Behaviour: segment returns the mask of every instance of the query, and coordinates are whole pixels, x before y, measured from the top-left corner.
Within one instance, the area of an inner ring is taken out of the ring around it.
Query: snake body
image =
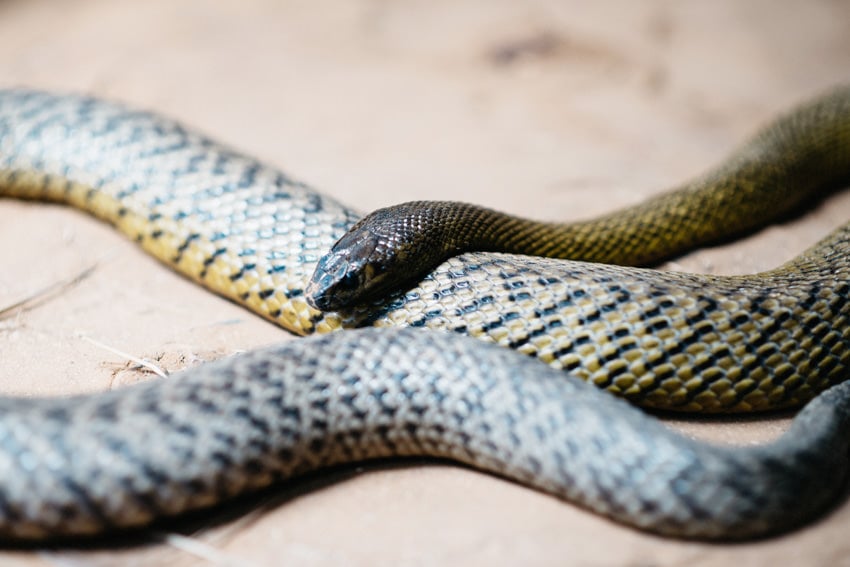
[[[666,535],[707,538],[746,538],[796,526],[831,504],[847,479],[850,382],[839,385],[806,408],[783,438],[764,448],[723,448],[700,444],[674,433],[633,407],[579,380],[498,347],[467,338],[410,329],[396,330],[365,329],[289,342],[190,370],[171,379],[91,396],[61,399],[3,400],[0,427],[0,535],[20,539],[84,535],[147,524],[154,519],[200,508],[316,469],[366,459],[415,455],[447,458],[498,474],[582,504],[609,517]]]
[[[747,232],[783,217],[831,189],[850,182],[850,88],[842,88],[798,108],[771,123],[714,169],[682,186],[630,208],[585,221],[565,223],[541,222],[525,219],[471,204],[452,202],[413,202],[380,209],[364,217],[332,247],[332,252],[321,259],[310,283],[312,303],[326,311],[337,310],[368,300],[382,297],[406,284],[411,287],[449,258],[470,251],[500,252],[631,266],[651,264],[707,244]]]
[[[408,292],[344,312],[323,314],[306,303],[305,288],[320,256],[349,230],[360,215],[297,181],[160,116],[88,97],[17,90],[0,92],[0,193],[7,196],[70,203],[111,223],[165,263],[211,289],[301,335],[363,325],[423,327],[455,331],[508,346],[645,405],[684,410],[739,411],[798,405],[833,386],[795,420],[794,433],[769,447],[747,450],[709,448],[670,434],[648,418],[538,363],[474,341],[413,332],[361,331],[308,340],[193,370],[173,380],[85,398],[27,401],[6,399],[0,430],[0,535],[28,539],[94,533],[118,527],[139,526],[330,464],[391,455],[429,455],[459,460],[574,500],[621,521],[669,535],[738,538],[782,530],[806,520],[834,499],[846,474],[846,386],[842,385],[850,359],[848,225],[784,266],[757,276],[704,276],[501,254],[469,253],[447,260]],[[758,136],[713,177],[718,201],[738,189],[742,162],[754,168],[746,202],[768,206],[777,185],[800,202],[850,171],[850,89],[842,88],[804,105]],[[776,159],[771,144],[791,125],[804,126],[783,141],[785,154],[801,154],[791,169],[765,163],[762,177],[756,171],[762,155]],[[709,176],[655,202],[678,202],[697,186],[711,196]]]

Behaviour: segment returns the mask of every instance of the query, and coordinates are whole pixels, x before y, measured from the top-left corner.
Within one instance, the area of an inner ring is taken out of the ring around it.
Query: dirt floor
[[[706,169],[777,111],[836,82],[850,80],[850,4],[836,0],[681,1],[477,0],[354,0],[209,2],[150,0],[145,2],[0,0],[0,85],[90,92],[166,113],[279,167],[362,210],[417,198],[457,198],[543,219],[579,219],[639,201]],[[669,541],[633,531],[521,486],[451,465],[421,464],[400,467],[355,469],[287,487],[236,509],[105,548],[11,551],[0,554],[3,565],[414,565],[608,565],[663,566],[850,565],[850,505],[844,504],[822,521],[787,536],[741,545],[710,545]],[[154,377],[121,353],[150,360],[170,370],[292,336],[172,273],[101,223],[62,207],[4,200],[0,202],[0,308],[94,266],[91,276],[0,322],[0,392],[28,395],[99,391]],[[691,254],[669,267],[702,272],[744,273],[776,266],[850,218],[850,192],[834,196],[796,220],[764,230],[744,241]],[[777,435],[788,421],[775,418],[675,423],[695,435],[743,445]]]

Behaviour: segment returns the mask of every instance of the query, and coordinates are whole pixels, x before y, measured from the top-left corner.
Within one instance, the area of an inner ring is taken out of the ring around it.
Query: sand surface
[[[850,80],[850,4],[836,0],[670,1],[489,0],[419,1],[354,0],[207,2],[144,1],[0,1],[0,85],[90,92],[172,115],[363,210],[414,198],[460,198],[540,219],[580,219],[639,201],[705,170],[777,111],[836,82]],[[34,550],[0,553],[3,565],[423,565],[606,565],[663,566],[850,565],[850,505],[844,505],[816,524],[786,536],[743,545],[710,545],[669,541],[633,531],[521,486],[457,467],[431,464],[351,470],[284,489],[226,516],[211,514],[199,525],[180,526],[111,548]],[[109,228],[83,214],[57,206],[0,200],[0,308],[95,266],[91,276],[37,306],[0,321],[0,393],[36,395],[100,391],[155,377],[102,345],[152,361],[171,371],[208,359],[292,337],[284,331],[199,288],[148,257]],[[689,254],[668,267],[709,273],[744,273],[777,266],[850,218],[850,194],[842,192],[788,223],[768,228],[740,242]],[[698,436],[748,444],[778,434],[788,420],[755,419],[678,424]]]

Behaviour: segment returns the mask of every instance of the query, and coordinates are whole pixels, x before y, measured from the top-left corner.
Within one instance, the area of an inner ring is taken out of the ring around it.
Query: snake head
[[[430,210],[422,202],[413,202],[377,210],[363,218],[335,243],[328,254],[322,257],[305,290],[308,304],[322,311],[336,311],[390,296],[421,279],[445,258],[441,249],[429,237],[429,224],[423,221],[423,212]]]
[[[444,224],[443,213],[449,203],[419,201],[406,203],[376,210],[363,218],[335,243],[328,254],[321,258],[306,290],[306,297],[311,306],[323,311],[335,311],[391,296],[419,281],[450,255],[458,252],[454,247],[447,247],[439,227]]]
[[[321,258],[305,290],[307,302],[313,307],[322,311],[334,311],[365,302],[379,294],[387,260],[387,252],[382,245],[382,239],[367,228],[358,224],[336,242],[329,252]],[[389,258],[393,258],[390,251]]]

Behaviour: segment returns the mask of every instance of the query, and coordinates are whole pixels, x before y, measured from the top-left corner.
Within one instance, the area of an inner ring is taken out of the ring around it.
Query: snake
[[[547,492],[633,527],[672,537],[735,540],[780,533],[812,520],[840,499],[848,472],[850,325],[849,224],[781,267],[750,276],[696,275],[606,263],[642,264],[776,220],[850,178],[850,87],[838,87],[778,117],[716,169],[636,208],[573,226],[528,223],[507,216],[509,240],[523,241],[542,234],[545,248],[571,230],[591,235],[587,245],[566,243],[555,248],[589,247],[574,260],[526,256],[531,250],[469,251],[451,244],[438,254],[440,263],[417,283],[401,282],[338,310],[322,311],[323,286],[341,275],[343,297],[363,275],[347,275],[347,265],[361,260],[339,243],[377,240],[350,236],[362,215],[290,176],[160,115],[89,96],[16,89],[0,91],[0,196],[69,204],[106,221],[174,270],[298,335],[316,335],[199,366],[162,380],[85,396],[36,399],[0,397],[0,540],[9,542],[88,537],[145,527],[328,467],[378,458],[421,456],[452,460]],[[717,447],[675,434],[631,403],[652,409],[712,412],[756,411],[805,405],[783,437],[761,447]],[[485,209],[450,208],[470,216],[501,216]],[[367,262],[366,275],[373,276],[384,268]],[[432,207],[417,205],[416,217]]]

